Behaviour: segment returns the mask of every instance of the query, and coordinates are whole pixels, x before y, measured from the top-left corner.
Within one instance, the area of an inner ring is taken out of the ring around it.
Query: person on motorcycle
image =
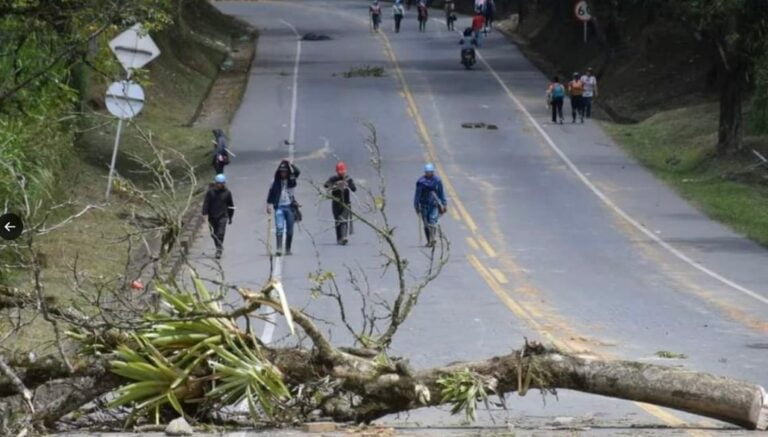
[[[471,54],[471,64],[475,64],[475,47],[477,47],[477,40],[471,27],[467,27],[463,32],[463,36],[459,42],[461,49],[461,56],[462,64],[464,61],[464,55],[465,51]]]
[[[373,4],[369,6],[369,12],[372,22],[372,27],[374,31],[378,31],[381,20],[381,7],[378,0],[373,0]]]

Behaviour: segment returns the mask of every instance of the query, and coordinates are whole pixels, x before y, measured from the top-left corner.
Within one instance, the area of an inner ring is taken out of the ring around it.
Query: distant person
[[[576,124],[577,114],[580,118],[581,123],[584,123],[584,112],[583,99],[584,85],[580,77],[579,73],[575,72],[573,75],[573,79],[568,83],[568,92],[570,96],[573,121]]]
[[[477,45],[480,46],[480,40],[481,34],[484,30],[485,24],[485,18],[482,13],[481,9],[477,9],[473,17],[472,22],[472,28]]]
[[[267,213],[270,214],[274,213],[276,232],[276,255],[280,257],[283,253],[283,237],[285,237],[285,255],[291,255],[291,251],[294,227],[298,205],[294,195],[294,191],[297,185],[297,179],[301,171],[287,160],[283,160],[279,165],[274,175],[274,179],[268,193],[267,202]]]
[[[214,151],[212,163],[215,173],[216,174],[223,174],[225,166],[230,163],[230,159],[227,139],[222,129],[213,129],[212,133],[214,137],[213,144],[213,149]]]
[[[347,245],[349,236],[352,232],[351,193],[356,191],[356,186],[353,179],[347,175],[347,165],[343,161],[339,161],[336,166],[336,174],[330,177],[324,185],[329,194],[332,198],[332,212],[334,219],[337,243],[340,245]]]
[[[446,24],[448,31],[454,31],[455,29],[454,24],[456,20],[455,4],[455,0],[446,0],[444,5]]]
[[[429,163],[424,166],[424,175],[417,180],[414,198],[414,207],[417,214],[421,219],[426,237],[427,247],[434,247],[438,230],[438,223],[439,217],[447,211],[447,200],[445,196],[442,182],[439,177],[435,175],[435,166]]]
[[[378,31],[381,20],[381,7],[378,0],[373,0],[373,3],[369,7],[369,12],[372,24],[373,31]]]
[[[406,9],[409,10],[410,10],[413,2],[413,0],[406,0]]]
[[[428,20],[428,9],[426,4],[424,0],[420,0],[417,10],[418,14],[417,16],[419,24],[419,32],[425,32],[426,28],[426,24]]]
[[[560,124],[563,124],[563,109],[564,99],[566,92],[564,85],[560,83],[558,76],[554,76],[552,83],[549,86],[547,90],[547,99],[552,111],[552,122],[557,123],[559,117]]]
[[[223,247],[227,223],[231,224],[235,210],[232,193],[226,188],[226,176],[223,174],[217,174],[214,179],[214,183],[209,187],[204,200],[202,210],[202,215],[207,216],[211,235],[216,249],[215,258],[220,259],[222,255]]]
[[[395,32],[398,33],[400,32],[401,23],[404,16],[404,9],[402,5],[401,0],[396,0],[393,6],[393,17],[395,25]]]
[[[587,69],[587,73],[580,78],[584,86],[583,99],[584,115],[585,113],[586,118],[591,118],[593,99],[598,96],[597,80],[593,73],[593,69],[591,67]]]
[[[485,35],[491,29],[493,21],[494,21],[495,13],[496,6],[494,0],[486,0],[483,6],[483,12],[485,20],[484,26]]]

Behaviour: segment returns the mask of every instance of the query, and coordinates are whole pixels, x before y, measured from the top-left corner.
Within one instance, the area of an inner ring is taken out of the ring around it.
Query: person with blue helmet
[[[431,163],[427,163],[424,167],[424,175],[417,180],[414,198],[414,207],[417,213],[421,218],[423,224],[427,242],[427,247],[434,247],[437,234],[437,229],[439,217],[447,211],[447,200],[445,196],[442,182],[439,177],[435,174],[435,166]]]
[[[226,176],[223,174],[217,174],[205,197],[202,209],[202,214],[208,218],[210,232],[213,239],[216,250],[216,259],[220,259],[223,251],[223,245],[227,223],[231,224],[235,210],[232,193],[226,188]]]

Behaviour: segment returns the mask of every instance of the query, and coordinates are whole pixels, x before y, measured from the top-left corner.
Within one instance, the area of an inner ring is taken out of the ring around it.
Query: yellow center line
[[[467,244],[475,250],[479,252],[480,248],[478,244],[474,238],[469,236],[467,237],[466,238]]]
[[[383,42],[385,52],[393,65],[395,73],[402,88],[402,94],[407,104],[408,115],[415,121],[418,133],[426,149],[427,156],[434,164],[441,175],[445,188],[461,217],[465,222],[469,230],[475,237],[476,242],[480,245],[489,257],[496,257],[496,252],[492,247],[478,232],[478,228],[473,218],[464,206],[438,157],[438,153],[405,78],[397,58],[387,36],[383,33],[379,33],[379,38]],[[491,271],[473,254],[468,254],[467,258],[470,264],[476,270],[491,289],[510,310],[556,347],[568,352],[579,352],[566,341],[562,341],[553,335],[533,317],[529,313],[526,309],[511,297]],[[670,426],[687,426],[687,422],[656,406],[638,402],[633,402],[640,408]],[[698,430],[686,430],[689,434],[700,436],[708,434]]]

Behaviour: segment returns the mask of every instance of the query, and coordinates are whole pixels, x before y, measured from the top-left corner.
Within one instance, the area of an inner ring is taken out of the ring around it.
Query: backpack
[[[218,162],[224,165],[228,165],[230,163],[230,159],[229,155],[226,151],[226,150],[222,153],[218,153],[216,158]]]
[[[563,85],[558,83],[559,84],[553,84],[552,87],[551,94],[552,98],[563,98],[565,95],[565,89]]]

